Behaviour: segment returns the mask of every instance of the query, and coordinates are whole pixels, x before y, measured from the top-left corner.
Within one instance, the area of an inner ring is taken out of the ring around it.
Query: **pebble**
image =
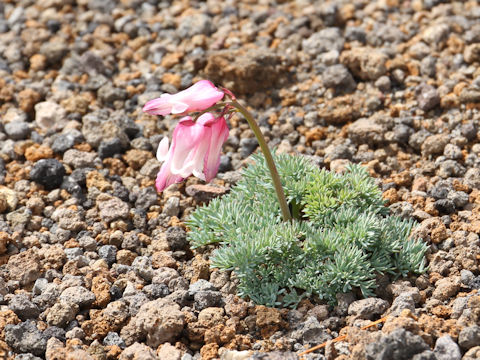
[[[354,91],[356,87],[356,83],[352,76],[348,70],[344,65],[338,64],[327,67],[322,76],[323,83],[325,87],[329,88],[333,88],[337,91],[342,92],[349,92]]]
[[[421,354],[425,351],[430,351],[428,346],[420,336],[411,333],[402,328],[393,331],[389,334],[381,337],[379,341],[375,343],[369,344],[365,347],[366,359],[372,360],[381,358],[387,356],[392,356],[392,358],[405,359],[411,359],[415,355]]]
[[[62,163],[55,159],[41,159],[35,163],[30,173],[30,179],[44,186],[46,190],[51,190],[59,187],[63,181],[63,177],[66,172],[64,167]]]
[[[440,102],[440,98],[437,91],[433,86],[423,84],[416,88],[417,98],[419,108],[425,111],[428,111],[436,107]]]
[[[18,353],[30,353],[41,356],[45,353],[47,342],[46,338],[43,335],[40,330],[38,330],[34,320],[28,320],[17,325],[9,324],[5,326],[5,342]]]
[[[480,344],[480,326],[476,325],[466,327],[461,330],[459,334],[458,341],[458,343],[463,350],[465,351],[471,348]]]
[[[73,286],[64,290],[60,295],[60,300],[77,305],[80,307],[85,307],[91,305],[96,299],[95,294],[82,286]]]
[[[389,306],[388,302],[382,299],[376,298],[365,298],[367,299],[358,300],[352,303],[348,307],[348,314],[357,317],[355,318],[368,319],[372,319],[372,317],[380,315],[387,310]]]
[[[10,122],[4,125],[4,128],[6,133],[11,139],[16,140],[21,140],[26,139],[29,135],[31,131],[31,130],[28,123],[24,122],[18,122],[14,121],[16,122]]]
[[[62,129],[66,124],[67,120],[65,110],[61,106],[54,102],[50,101],[46,101],[44,102],[40,102],[35,105],[35,121],[38,127],[44,131],[47,131],[51,129],[56,130]]]
[[[456,342],[448,335],[441,336],[443,337],[438,338],[435,344],[434,353],[437,359],[438,360],[460,360],[462,357],[460,349]]]

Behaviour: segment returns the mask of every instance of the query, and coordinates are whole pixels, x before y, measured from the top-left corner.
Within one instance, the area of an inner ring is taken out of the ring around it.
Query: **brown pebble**
[[[31,56],[29,60],[30,60],[30,69],[34,71],[37,71],[44,70],[47,64],[47,59],[45,55],[41,54],[36,54],[32,56]]]
[[[27,88],[18,93],[17,96],[17,101],[19,105],[20,109],[27,113],[31,113],[33,111],[35,104],[39,102],[41,99],[41,95],[33,89]]]
[[[47,146],[43,145],[34,144],[26,149],[24,154],[25,158],[29,161],[35,162],[41,159],[53,158],[53,150]]]

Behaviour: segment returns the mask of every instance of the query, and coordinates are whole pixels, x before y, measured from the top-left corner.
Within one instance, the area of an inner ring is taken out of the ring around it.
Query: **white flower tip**
[[[168,137],[164,137],[160,142],[158,147],[156,155],[158,160],[161,162],[165,161],[166,160],[169,148],[169,141]]]

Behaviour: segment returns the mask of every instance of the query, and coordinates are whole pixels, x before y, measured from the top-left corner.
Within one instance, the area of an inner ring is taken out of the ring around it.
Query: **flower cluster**
[[[158,192],[162,192],[165,188],[172,184],[181,182],[188,176],[193,175],[207,182],[214,178],[218,171],[221,149],[229,134],[228,126],[223,115],[216,116],[208,111],[200,116],[196,121],[190,116],[183,117],[174,129],[172,142],[169,148],[168,136],[161,140],[157,152],[157,159],[163,163],[161,169],[156,178],[156,187]],[[201,80],[187,89],[176,94],[164,94],[159,98],[147,102],[142,110],[152,115],[185,114],[196,111],[203,111],[213,106],[224,97],[224,92],[219,90],[209,80]]]

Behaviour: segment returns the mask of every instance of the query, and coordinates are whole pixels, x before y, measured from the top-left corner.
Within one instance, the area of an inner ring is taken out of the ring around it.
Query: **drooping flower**
[[[160,192],[173,183],[179,183],[192,174],[201,179],[208,182],[217,174],[220,161],[221,148],[227,139],[229,134],[228,127],[223,116],[216,117],[210,113],[205,113],[199,117],[195,123],[190,116],[183,117],[177,125],[173,133],[172,143],[170,148],[167,136],[160,143],[157,152],[157,156],[158,160],[164,162],[157,176],[156,183],[156,189]]]
[[[158,98],[149,101],[144,105],[143,110],[149,114],[155,115],[182,114],[193,111],[202,111],[210,107],[223,98],[224,93],[215,87],[213,83],[207,80],[201,80],[185,90],[175,94],[163,94]]]

